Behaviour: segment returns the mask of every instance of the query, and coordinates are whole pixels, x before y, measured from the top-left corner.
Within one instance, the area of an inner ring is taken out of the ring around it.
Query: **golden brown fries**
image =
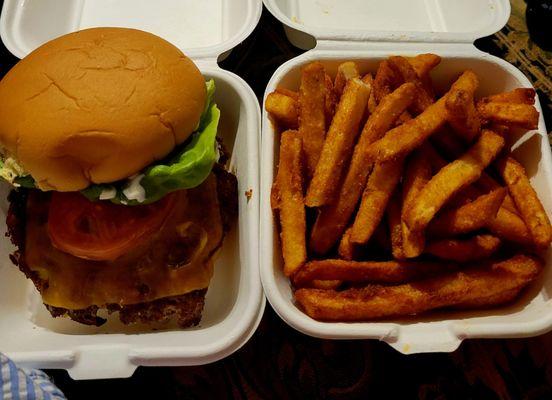
[[[428,228],[428,233],[435,237],[445,237],[472,232],[487,227],[490,221],[494,220],[506,194],[507,190],[504,188],[500,188],[477,198],[473,201],[458,208],[442,212],[439,216],[432,221]]]
[[[430,254],[444,260],[454,261],[463,263],[472,261],[476,261],[488,258],[498,250],[500,246],[501,240],[491,235],[477,235],[468,239],[449,239],[432,242],[428,244],[425,251]]]
[[[312,230],[309,245],[311,250],[319,255],[327,253],[343,233],[357,206],[373,164],[365,154],[370,144],[384,135],[386,131],[393,125],[396,119],[413,101],[415,90],[413,84],[405,84],[383,99],[377,107],[375,112],[371,114],[364,127],[356,144],[348,170],[335,202],[321,209]]]
[[[535,102],[535,90],[530,88],[517,88],[512,91],[508,92],[501,93],[489,96],[480,99],[478,103],[491,103],[489,102],[505,103],[524,104],[533,105]]]
[[[325,73],[324,68],[320,62],[313,62],[304,67],[301,72],[301,81],[299,93],[299,132],[303,142],[303,148],[306,162],[307,178],[310,179],[314,174],[324,143],[326,134],[325,113],[326,96]]]
[[[291,97],[278,92],[273,92],[268,95],[265,102],[265,108],[280,125],[285,128],[290,128],[292,129],[297,127],[298,117],[298,112],[297,101]]]
[[[349,160],[355,140],[358,134],[358,129],[366,108],[370,87],[357,78],[348,81],[340,101],[322,149],[319,162],[307,191],[306,204],[310,207],[318,207],[330,204],[339,188],[339,184],[345,165],[346,160]]]
[[[296,101],[300,100],[299,99],[299,93],[295,91],[285,88],[281,87],[277,87],[275,91],[275,93],[278,93],[289,97]]]
[[[540,248],[547,248],[552,241],[552,227],[549,219],[535,191],[531,186],[524,167],[512,157],[508,156],[498,160],[497,165],[498,170],[508,187],[508,189],[512,196],[531,235],[536,246]]]
[[[425,242],[422,231],[410,230],[405,221],[406,215],[406,211],[410,208],[425,185],[429,182],[432,177],[431,154],[426,145],[413,153],[410,158],[406,166],[403,184],[401,219],[402,243],[404,257],[414,257],[422,253]]]
[[[308,262],[293,278],[294,285],[297,287],[311,287],[310,284],[313,280],[340,280],[346,282],[389,283],[401,283],[410,281],[438,273],[448,272],[457,268],[456,264],[446,264],[434,262],[406,261],[386,261],[382,262],[374,261],[348,261],[336,259],[329,259],[325,260],[316,260]]]
[[[334,89],[334,85],[331,77],[326,73],[325,76],[325,85],[326,89],[325,94],[325,126],[329,127],[334,116],[336,107],[337,107],[338,97]]]
[[[391,67],[388,60],[385,60],[380,63],[374,79],[373,85],[374,95],[377,104],[386,96],[391,93],[394,89],[400,85],[400,79],[395,72]]]
[[[398,56],[395,56],[388,59],[390,67],[394,70],[396,75],[399,76],[402,82],[408,82],[413,83],[416,87],[417,94],[411,108],[416,115],[422,112],[433,103],[433,98],[425,89],[418,75],[406,58]]]
[[[421,54],[414,57],[405,57],[414,69],[420,79],[425,90],[430,96],[431,98],[435,97],[433,86],[430,75],[431,70],[437,66],[441,62],[441,57],[434,54]]]
[[[399,260],[405,259],[403,247],[403,230],[401,218],[402,194],[399,186],[391,198],[387,208],[387,220],[389,229],[392,257]]]
[[[309,63],[302,68],[299,92],[282,87],[267,96],[266,107],[277,128],[298,127],[282,134],[280,162],[271,197],[275,217],[279,220],[285,275],[289,277],[297,304],[307,314],[322,321],[358,321],[395,316],[402,317],[444,307],[465,309],[498,305],[512,300],[536,277],[542,266],[540,261],[522,253],[546,250],[552,241],[552,228],[549,218],[531,186],[525,170],[506,147],[523,134],[522,129],[535,128],[539,120],[533,89],[518,89],[481,98],[476,97],[479,79],[483,82],[488,78],[466,69],[448,89],[437,88],[441,97],[435,101],[435,91],[430,73],[440,62],[440,57],[432,54],[422,54],[414,57],[390,57],[380,62],[377,71],[366,71],[360,68],[371,63],[349,61],[338,65],[336,76],[329,75],[320,62]]]
[[[439,130],[446,122],[447,114],[445,104],[447,94],[436,102],[432,104],[422,113],[415,118],[408,122],[391,130],[381,139],[372,144],[369,150],[369,155],[380,162],[406,155],[415,148],[419,146],[430,136]],[[474,79],[477,79],[472,71],[466,70],[453,85],[451,89],[460,89],[469,88],[473,86]]]
[[[451,160],[460,157],[467,149],[461,141],[447,129],[444,129],[432,136],[432,141],[443,153],[448,155]],[[498,189],[502,186],[499,183],[485,172],[484,171],[478,181],[473,184],[485,192]],[[512,198],[509,194],[507,194],[502,205],[511,212],[517,214],[517,210]]]
[[[481,268],[474,268],[446,274],[412,283],[395,286],[370,286],[339,291],[327,291],[316,289],[300,289],[295,292],[295,297],[300,305],[311,318],[324,321],[359,321],[386,317],[412,315],[443,307],[482,308],[513,300],[525,286],[536,278],[542,269],[541,261],[532,257],[519,255],[502,262],[495,262]]]
[[[448,200],[462,189],[477,180],[483,171],[497,155],[504,145],[504,138],[488,130],[484,130],[479,139],[464,155],[439,171],[423,188],[415,200],[406,211],[405,218],[406,224],[410,230],[423,231],[436,214]]]
[[[476,87],[466,89],[454,88],[449,91],[445,104],[448,112],[448,120],[453,129],[468,143],[472,142],[479,134],[481,129],[481,122],[474,103],[474,94]]]
[[[498,211],[496,217],[488,223],[488,227],[491,232],[502,239],[513,242],[519,243],[526,246],[532,245],[532,239],[528,229],[523,220],[518,215],[511,212],[502,206]]]
[[[528,129],[537,129],[538,125],[539,114],[534,106],[526,104],[517,104],[497,102],[484,102],[477,105],[477,110],[481,117],[484,121],[491,122],[512,127],[518,127]]]
[[[363,244],[367,243],[383,217],[388,203],[400,179],[403,166],[403,159],[398,159],[376,164],[369,177],[361,199],[360,205],[353,223],[351,233],[351,242],[354,244]]]
[[[281,134],[280,151],[280,158],[277,177],[272,189],[272,208],[278,211],[280,221],[282,250],[284,261],[284,272],[286,276],[292,276],[306,261],[306,225],[305,208],[303,202],[303,177],[302,154],[302,144],[297,131],[287,131]]]
[[[356,63],[352,61],[342,63],[338,67],[334,85],[334,90],[338,97],[341,96],[348,80],[360,77],[359,69]]]

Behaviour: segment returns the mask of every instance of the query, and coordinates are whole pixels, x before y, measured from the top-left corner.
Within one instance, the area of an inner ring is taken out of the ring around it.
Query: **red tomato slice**
[[[107,201],[91,202],[78,192],[53,192],[51,199],[48,218],[48,233],[54,247],[77,257],[94,260],[114,260],[145,241],[153,234],[161,228],[175,203],[175,194],[169,194],[162,199],[150,205],[136,206],[117,205]]]

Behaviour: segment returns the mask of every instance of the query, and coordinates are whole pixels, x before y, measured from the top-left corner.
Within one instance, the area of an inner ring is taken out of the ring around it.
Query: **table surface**
[[[502,340],[466,340],[456,352],[448,354],[401,355],[384,343],[373,341],[335,341],[315,339],[301,334],[288,327],[268,305],[257,332],[243,348],[228,358],[207,366],[172,368],[139,368],[132,379],[72,382],[65,371],[47,371],[69,399],[147,398],[152,399],[302,399],[317,398],[340,399],[373,397],[434,399],[505,398],[552,399],[552,334],[530,339]],[[495,35],[478,40],[476,44],[480,49],[506,59],[525,73],[537,89],[548,128],[552,127],[552,53],[544,51],[530,41],[525,22],[525,1],[512,0],[512,14],[507,26]],[[220,66],[239,75],[252,86],[258,98],[262,98],[266,84],[278,66],[303,52],[287,41],[280,23],[264,9],[260,23],[251,36],[234,50]],[[0,77],[18,60],[0,44]]]

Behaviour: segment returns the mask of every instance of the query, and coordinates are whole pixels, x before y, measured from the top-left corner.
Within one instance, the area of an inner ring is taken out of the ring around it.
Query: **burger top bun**
[[[0,82],[0,143],[6,156],[13,157],[35,180],[39,188],[44,190],[73,191],[84,189],[91,183],[107,183],[131,176],[154,161],[163,158],[177,145],[186,140],[197,126],[206,101],[206,89],[204,79],[194,63],[173,45],[155,35],[134,29],[114,28],[93,28],[69,34],[44,44],[18,63]]]

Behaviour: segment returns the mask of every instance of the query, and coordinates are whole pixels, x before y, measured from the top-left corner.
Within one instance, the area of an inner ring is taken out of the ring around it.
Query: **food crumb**
[[[409,344],[405,344],[403,347],[403,353],[408,353],[410,350],[410,346]]]
[[[245,190],[245,195],[247,199],[247,203],[248,202],[250,201],[252,197],[253,191],[254,190],[250,189],[246,191]]]

